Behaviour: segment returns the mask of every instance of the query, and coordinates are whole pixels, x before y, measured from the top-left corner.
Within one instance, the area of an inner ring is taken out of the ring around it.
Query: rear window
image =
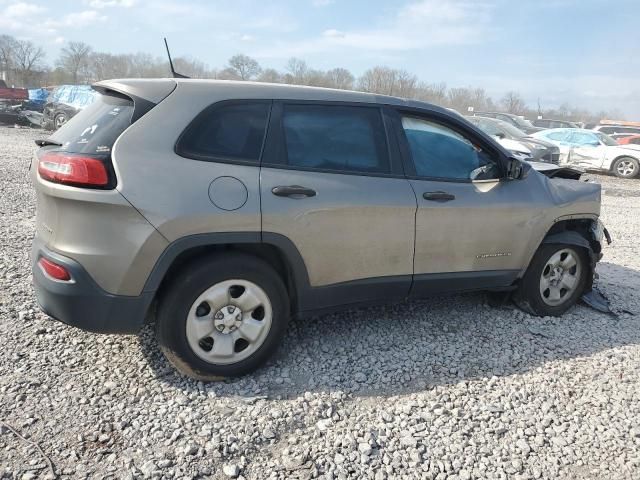
[[[52,141],[62,144],[60,149],[72,153],[95,154],[109,154],[116,140],[131,123],[134,107],[133,100],[118,96],[97,94],[95,100],[50,137]]]
[[[215,160],[226,159],[253,162],[258,162],[263,144],[270,106],[270,102],[246,102],[221,105],[214,105],[208,108],[195,118],[182,135],[176,146],[176,152],[182,156],[202,160]]]

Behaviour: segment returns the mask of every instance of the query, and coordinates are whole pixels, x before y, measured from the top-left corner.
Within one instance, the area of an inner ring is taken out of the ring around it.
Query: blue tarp
[[[29,101],[38,104],[42,104],[46,103],[49,92],[43,88],[37,89],[28,89],[28,95]]]
[[[56,88],[49,97],[48,101],[62,103],[81,109],[92,103],[97,96],[97,92],[88,85],[64,85]]]

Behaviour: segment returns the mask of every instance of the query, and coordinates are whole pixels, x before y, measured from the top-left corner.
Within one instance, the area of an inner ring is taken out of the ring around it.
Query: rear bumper
[[[42,245],[36,238],[33,243],[31,260],[32,264],[33,280],[36,296],[41,309],[48,315],[64,323],[87,331],[99,333],[135,334],[142,327],[147,312],[153,298],[154,292],[145,292],[139,296],[126,296],[110,294],[101,289],[79,263],[69,258],[51,251]],[[44,257],[64,267],[71,273],[72,282],[60,282],[45,274],[37,263],[40,257]]]

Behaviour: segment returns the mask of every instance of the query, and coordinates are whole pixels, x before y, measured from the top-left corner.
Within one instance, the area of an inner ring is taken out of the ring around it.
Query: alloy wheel
[[[616,169],[619,174],[624,177],[629,177],[633,175],[635,171],[635,167],[634,163],[630,160],[622,160],[617,163]]]

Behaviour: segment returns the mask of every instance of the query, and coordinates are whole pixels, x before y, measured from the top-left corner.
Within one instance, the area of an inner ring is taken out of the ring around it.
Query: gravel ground
[[[511,307],[491,308],[484,295],[464,295],[348,312],[293,323],[278,356],[255,374],[226,382],[208,385],[178,377],[159,353],[149,327],[138,336],[97,336],[53,322],[37,310],[32,293],[28,254],[34,230],[34,196],[26,171],[38,132],[1,128],[0,133],[0,340],[0,478],[53,478],[45,456],[51,459],[57,476],[69,478],[316,478],[557,479],[640,479],[640,243],[640,182],[593,175],[592,180],[604,184],[603,219],[616,241],[605,252],[598,284],[620,314],[616,318],[579,305],[561,318],[534,318]]]

